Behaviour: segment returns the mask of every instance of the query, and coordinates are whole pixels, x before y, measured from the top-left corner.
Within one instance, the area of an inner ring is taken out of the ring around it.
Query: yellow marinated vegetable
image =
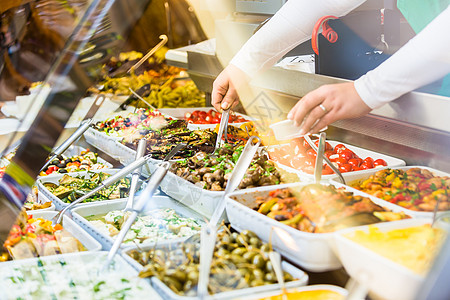
[[[425,225],[383,232],[376,226],[369,226],[369,232],[359,230],[352,234],[345,235],[346,237],[355,242],[366,247],[375,252],[397,263],[402,265],[419,274],[425,275],[431,266],[444,240],[446,233],[441,229],[433,228],[428,224]]]
[[[292,300],[345,300],[344,296],[334,291],[326,290],[312,290],[310,291],[305,291],[289,292],[284,295],[282,294],[274,296],[262,298],[259,300],[285,300],[283,299]]]

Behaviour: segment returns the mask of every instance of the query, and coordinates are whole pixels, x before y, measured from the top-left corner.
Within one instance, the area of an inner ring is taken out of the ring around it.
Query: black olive
[[[116,131],[118,131],[122,128],[118,127],[114,127],[115,132]]]
[[[62,155],[58,155],[57,157],[59,160],[63,160],[64,159]]]
[[[49,164],[52,165],[56,165],[60,163],[60,161],[56,159],[54,160]]]
[[[127,119],[126,117],[124,121],[127,123],[131,122],[130,121],[130,120],[127,116]]]
[[[73,162],[77,162],[80,163],[82,162],[78,159],[77,159]]]
[[[73,161],[69,158],[65,160],[65,162],[66,164],[71,162]]]
[[[65,163],[62,163],[55,165],[59,168],[65,168],[66,166],[66,164]]]
[[[65,169],[59,169],[58,172],[61,173],[67,173],[69,172]]]
[[[140,116],[140,119],[143,120],[147,118],[148,116],[144,114]]]

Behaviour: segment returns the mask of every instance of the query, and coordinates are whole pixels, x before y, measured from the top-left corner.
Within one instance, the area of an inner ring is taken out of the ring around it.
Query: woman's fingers
[[[305,95],[292,109],[288,114],[288,118],[295,121],[297,124],[301,124],[301,134],[311,133],[315,133],[331,123],[341,119],[359,117],[366,114],[371,110],[360,97],[355,88],[353,82],[347,82],[349,83],[335,84],[323,86]]]
[[[237,105],[239,101],[239,97],[237,91],[238,87],[245,84],[249,81],[249,77],[241,70],[233,65],[228,65],[219,75],[214,82],[213,85],[212,97],[211,104],[219,111],[233,107]]]

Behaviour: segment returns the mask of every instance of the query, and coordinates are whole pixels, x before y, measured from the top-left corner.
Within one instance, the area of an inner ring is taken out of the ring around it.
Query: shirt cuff
[[[368,79],[367,75],[363,75],[358,79],[354,81],[354,86],[357,92],[366,105],[367,105],[372,109],[374,109],[380,107],[386,103],[376,100],[377,97],[371,92],[368,83]]]

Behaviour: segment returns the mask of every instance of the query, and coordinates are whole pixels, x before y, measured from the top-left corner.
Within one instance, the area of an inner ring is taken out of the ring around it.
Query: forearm
[[[315,0],[289,0],[272,18],[271,20],[252,36],[235,56],[230,63],[236,66],[250,76],[270,67],[277,62],[280,58],[297,45],[311,38],[311,34],[315,23],[322,17],[328,15],[334,15],[338,17],[345,15],[366,1],[364,0],[323,0],[319,1]]]
[[[379,107],[388,102],[396,99],[402,95],[441,78],[450,72],[450,36],[446,31],[450,26],[450,7],[448,7],[425,28],[387,60],[375,69],[355,81],[355,87],[358,93],[365,103],[373,109]]]

